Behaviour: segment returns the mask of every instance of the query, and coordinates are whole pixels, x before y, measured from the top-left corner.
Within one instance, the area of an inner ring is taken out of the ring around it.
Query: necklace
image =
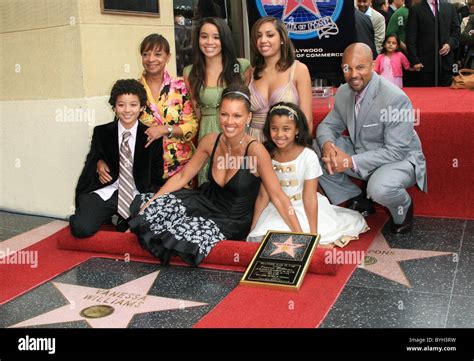
[[[228,141],[225,135],[223,137],[224,143],[227,147],[228,153],[231,153],[233,148],[231,144]],[[242,137],[238,143],[235,147],[237,147],[243,144],[244,139],[246,134],[244,133]]]

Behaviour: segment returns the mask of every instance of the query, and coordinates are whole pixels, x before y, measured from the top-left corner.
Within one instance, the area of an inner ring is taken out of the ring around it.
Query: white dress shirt
[[[436,15],[435,10],[435,0],[428,0],[428,5],[429,5],[432,12],[434,16]],[[438,12],[439,14],[440,0],[437,1],[437,6]]]
[[[134,154],[136,141],[136,137],[138,125],[138,119],[132,128],[128,129],[124,128],[120,121],[118,121],[118,152],[120,155],[120,146],[122,142],[124,132],[128,130],[131,134],[128,141],[129,147],[131,151],[132,157],[132,163],[134,159]],[[109,200],[112,196],[114,192],[118,190],[119,182],[119,178],[117,178],[116,182],[103,188],[93,191],[97,194],[105,201]],[[134,190],[133,195],[134,197],[139,193],[134,183]]]

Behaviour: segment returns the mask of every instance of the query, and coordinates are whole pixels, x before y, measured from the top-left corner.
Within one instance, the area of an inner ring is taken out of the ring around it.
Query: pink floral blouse
[[[179,172],[190,159],[195,152],[195,148],[192,140],[197,133],[198,125],[197,119],[192,106],[189,93],[183,80],[179,78],[172,78],[165,69],[164,79],[159,98],[154,99],[150,89],[146,82],[144,74],[140,79],[147,93],[147,107],[139,119],[145,126],[160,125],[172,125],[179,126],[184,134],[182,138],[171,138],[163,137],[163,147],[164,171],[163,178],[168,178]]]

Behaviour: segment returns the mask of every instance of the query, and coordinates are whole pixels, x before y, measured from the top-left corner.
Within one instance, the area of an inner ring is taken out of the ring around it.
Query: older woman
[[[264,141],[263,129],[268,111],[273,104],[283,101],[298,104],[305,115],[308,122],[309,133],[312,134],[312,100],[311,79],[307,66],[295,59],[295,51],[283,22],[271,16],[259,18],[252,28],[251,37],[252,64],[254,68],[253,76],[249,86],[251,94],[253,116],[249,131],[250,135],[261,141]]]
[[[183,80],[170,77],[166,67],[170,59],[170,47],[168,41],[160,34],[150,34],[141,42],[140,49],[144,71],[140,81],[144,85],[147,95],[147,102],[146,107],[139,120],[149,127],[146,133],[148,137],[147,147],[154,141],[159,140],[163,142],[163,153],[164,167],[163,178],[166,179],[179,172],[190,159],[195,150],[192,140],[197,132],[197,121],[187,89]],[[97,163],[97,171],[101,182],[106,183],[111,180],[108,166],[102,160]]]
[[[251,119],[249,89],[241,85],[233,85],[223,91],[219,114],[222,133],[210,133],[201,139],[196,153],[184,170],[173,177],[155,194],[150,193],[141,195],[141,200],[137,197],[132,208],[139,214],[129,222],[132,231],[138,234],[141,245],[166,264],[172,255],[178,255],[189,264],[197,266],[221,239],[245,239],[250,229],[255,201],[262,182],[278,212],[293,232],[301,232],[301,227],[288,197],[282,190],[278,179],[272,167],[270,156],[262,145],[246,133],[246,127]],[[182,189],[198,172],[206,163],[210,158],[209,182],[198,190]]]

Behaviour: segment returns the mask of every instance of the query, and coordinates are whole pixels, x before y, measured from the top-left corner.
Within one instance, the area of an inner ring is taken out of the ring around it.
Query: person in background
[[[373,25],[374,31],[374,40],[377,53],[376,55],[380,54],[382,50],[382,44],[385,37],[385,20],[383,16],[371,7],[371,0],[356,0],[357,6],[360,11],[369,17]]]
[[[176,15],[174,19],[175,19],[175,41],[176,53],[177,75],[182,76],[185,65],[190,63],[192,59],[192,47],[191,34],[190,27],[186,27],[186,18],[182,15]]]
[[[190,92],[196,114],[199,120],[199,141],[206,135],[213,132],[217,133],[221,132],[218,111],[222,92],[225,87],[232,84],[248,84],[251,77],[251,70],[250,63],[247,59],[237,58],[231,31],[225,22],[218,17],[203,18],[193,31],[193,54],[195,54],[193,64],[187,66],[184,70],[184,80]],[[199,172],[198,180],[199,185],[206,183],[209,163]]]
[[[355,24],[355,42],[363,43],[369,46],[375,59],[377,55],[377,51],[375,46],[374,37],[374,31],[372,23],[369,17],[360,11],[355,6],[354,10]]]
[[[394,13],[397,9],[394,4],[394,0],[389,0],[387,1],[388,3],[388,7],[387,11],[390,16]]]
[[[458,1],[460,2],[454,2],[453,4],[456,9],[457,14],[458,14],[460,25],[460,31],[462,32],[467,23],[467,18],[469,17],[470,13],[470,4],[463,1]]]
[[[461,45],[468,48],[463,66],[463,68],[474,69],[474,14],[469,16],[469,20],[461,35]]]
[[[404,54],[400,50],[400,42],[398,36],[394,34],[389,34],[384,41],[384,48],[381,54],[377,57],[375,67],[375,72],[391,82],[400,88],[403,88],[403,69],[408,70],[415,70],[411,68],[408,60]]]
[[[471,35],[469,33],[473,29],[471,21],[472,15],[474,15],[474,0],[468,0],[466,5],[457,10],[461,20],[460,29],[461,34],[460,41],[460,46],[457,53],[457,61],[461,68],[468,68],[472,69],[474,58],[473,60],[474,53]]]
[[[389,7],[388,10],[390,16],[404,4],[404,0],[388,0]]]
[[[469,20],[470,15],[473,15],[474,13],[474,0],[468,0],[466,5],[467,9],[467,11],[465,11],[465,10],[461,12],[462,16],[461,27],[461,32],[463,32]]]
[[[253,116],[249,131],[250,135],[260,141],[264,141],[263,129],[268,111],[272,104],[282,101],[290,102],[298,105],[305,115],[308,122],[308,128],[311,135],[313,127],[311,78],[307,66],[295,59],[295,49],[290,39],[285,25],[282,21],[270,16],[260,18],[254,24],[251,31],[251,42],[252,64],[254,68],[253,75],[249,85],[251,97]]]
[[[387,26],[386,34],[393,34],[397,35],[400,41],[400,49],[406,54],[407,50],[406,45],[406,30],[408,21],[408,17],[409,11],[412,5],[412,0],[405,0],[401,6],[397,9],[391,17]]]
[[[385,23],[385,27],[387,27],[389,21],[391,16],[392,15],[388,13],[388,8],[389,8],[387,0],[372,0],[372,7],[378,12],[384,16]]]
[[[459,20],[455,9],[452,4],[445,2],[438,2],[438,9],[435,8],[435,0],[424,0],[412,6],[409,12],[408,21],[406,30],[407,54],[409,60],[411,64],[417,71],[416,75],[415,86],[431,87],[435,85],[435,73],[438,72],[438,86],[449,86],[452,82],[454,58],[454,51],[459,46],[460,30]],[[435,38],[435,26],[434,17],[438,13],[439,23],[439,30],[437,36],[438,47],[436,47]],[[435,56],[439,58],[438,68],[436,68]]]
[[[204,18],[210,17],[214,17],[225,18],[225,14],[223,10],[223,7],[214,0],[198,0],[197,7],[196,5],[194,20],[199,21]]]

